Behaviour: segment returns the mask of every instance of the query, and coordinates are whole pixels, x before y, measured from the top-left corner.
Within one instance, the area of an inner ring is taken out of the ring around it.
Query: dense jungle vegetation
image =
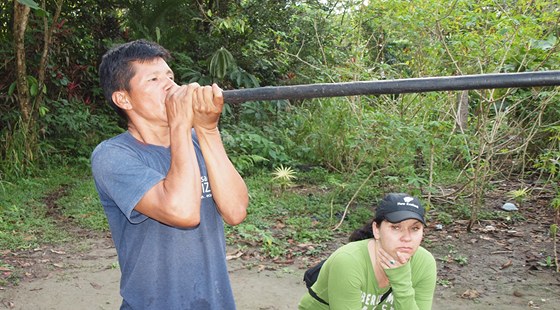
[[[89,157],[94,147],[101,141],[126,129],[102,98],[97,72],[101,55],[114,44],[140,38],[156,41],[173,52],[172,68],[181,82],[217,83],[225,89],[304,84],[552,70],[560,70],[560,2],[547,0],[519,1],[491,0],[341,1],[174,0],[79,0],[17,0],[0,2],[0,215],[0,249],[33,248],[37,243],[68,239],[52,220],[52,210],[45,208],[45,197],[57,196],[58,213],[91,228],[108,229],[89,172]],[[248,218],[242,225],[228,228],[230,238],[243,238],[260,246],[265,254],[272,257],[284,255],[292,242],[315,242],[332,237],[333,228],[348,230],[368,219],[371,203],[388,191],[407,192],[421,196],[441,222],[467,219],[471,228],[480,218],[502,216],[497,210],[486,208],[487,194],[497,182],[516,181],[505,200],[518,201],[541,194],[558,217],[550,228],[556,234],[560,204],[560,98],[558,86],[370,96],[251,102],[225,107],[220,126],[228,154],[251,188],[251,205]]]

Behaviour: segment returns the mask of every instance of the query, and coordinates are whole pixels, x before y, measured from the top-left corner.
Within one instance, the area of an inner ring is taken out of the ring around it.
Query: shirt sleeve
[[[425,248],[420,247],[408,264],[406,264],[397,268],[387,269],[386,273],[389,278],[393,292],[393,305],[395,310],[424,310],[431,309],[434,295],[437,276],[436,262],[432,255]]]
[[[148,218],[134,209],[145,193],[163,179],[165,176],[159,172],[149,167],[131,150],[125,147],[109,143],[105,143],[96,148],[92,155],[92,170],[94,179],[99,192],[101,201],[103,205],[116,205],[131,223],[139,223]]]
[[[334,292],[328,295],[328,301],[331,309],[342,310],[353,310],[362,308],[362,299],[361,288],[365,279],[365,273],[361,269],[355,267],[363,265],[363,262],[359,261],[354,257],[346,253],[340,253],[334,257],[328,267],[329,268],[328,281],[328,292]]]

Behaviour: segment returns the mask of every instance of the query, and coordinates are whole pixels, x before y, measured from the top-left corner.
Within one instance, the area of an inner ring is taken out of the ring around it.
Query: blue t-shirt
[[[149,189],[165,178],[170,166],[170,148],[142,143],[126,132],[99,144],[92,154],[92,168],[95,184],[109,224],[117,252],[121,271],[120,293],[123,298],[121,309],[144,309],[171,310],[236,309],[227,270],[223,220],[218,211],[212,196],[205,164],[196,135],[193,130],[193,140],[200,169],[202,190],[200,224],[194,228],[184,229],[171,227],[154,220],[134,210],[135,206]]]

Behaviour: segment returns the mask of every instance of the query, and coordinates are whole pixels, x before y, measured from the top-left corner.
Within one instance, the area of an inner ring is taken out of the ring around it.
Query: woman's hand
[[[379,260],[379,262],[384,269],[397,268],[407,263],[409,260],[411,256],[407,253],[403,253],[399,252],[396,253],[396,257],[394,257],[385,251],[381,246],[377,246],[377,257]]]

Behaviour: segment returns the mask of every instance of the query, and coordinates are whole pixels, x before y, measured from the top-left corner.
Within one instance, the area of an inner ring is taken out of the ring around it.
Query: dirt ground
[[[439,227],[434,215],[426,230],[424,244],[436,257],[438,264],[438,284],[435,295],[433,309],[560,309],[560,274],[545,264],[547,256],[553,256],[552,243],[548,229],[553,220],[553,214],[546,202],[536,200],[521,208],[520,212],[526,221],[480,221],[471,233],[466,232],[466,222],[459,221]],[[79,230],[79,242],[55,246],[45,246],[31,251],[14,253],[9,251],[0,252],[0,257],[5,263],[18,267],[20,271],[0,267],[0,274],[4,279],[15,276],[21,277],[19,284],[0,287],[0,309],[22,309],[26,310],[53,309],[118,309],[120,304],[119,287],[119,275],[116,253],[109,235]],[[229,262],[230,275],[238,309],[249,310],[297,309],[298,301],[305,291],[302,276],[306,266],[311,263],[307,257],[288,261],[276,261],[264,260],[252,255],[238,252],[232,247],[230,251]],[[345,242],[341,239],[329,246],[333,249]],[[497,208],[502,203],[496,199],[495,205],[488,208]]]

